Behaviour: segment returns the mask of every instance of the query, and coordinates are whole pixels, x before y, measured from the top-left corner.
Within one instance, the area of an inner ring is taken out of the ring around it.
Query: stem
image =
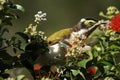
[[[113,56],[112,58],[115,66],[116,65],[117,65],[115,58],[115,56]]]
[[[2,51],[2,50],[7,48],[13,45],[12,43],[11,45],[10,45],[0,48],[0,51]],[[14,46],[16,45],[18,44],[14,44]]]
[[[39,80],[41,80],[41,75],[39,70],[38,72],[39,76]]]

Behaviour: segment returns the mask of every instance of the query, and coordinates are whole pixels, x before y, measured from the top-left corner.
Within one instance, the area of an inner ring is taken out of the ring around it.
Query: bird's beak
[[[93,32],[97,29],[96,28],[103,24],[107,24],[108,22],[109,21],[105,21],[101,20],[102,21],[99,21],[91,27],[90,27],[86,33],[85,32],[87,38],[92,32]]]

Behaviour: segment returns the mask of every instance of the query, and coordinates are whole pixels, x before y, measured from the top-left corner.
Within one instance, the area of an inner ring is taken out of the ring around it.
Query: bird
[[[58,42],[59,41],[61,41],[65,39],[66,38],[68,38],[73,31],[73,29],[71,28],[65,28],[67,29],[63,29],[56,32],[49,36],[47,40],[48,40],[49,44],[51,44],[51,45]]]
[[[51,44],[51,45],[60,41],[64,41],[63,40],[72,38],[74,34],[75,36],[77,34],[81,35],[86,32],[89,31],[87,30],[91,28],[91,26],[92,26],[98,22],[98,20],[91,18],[82,18],[76,25],[70,28],[62,29],[53,33],[53,34],[49,36],[47,40],[48,40],[49,44]]]

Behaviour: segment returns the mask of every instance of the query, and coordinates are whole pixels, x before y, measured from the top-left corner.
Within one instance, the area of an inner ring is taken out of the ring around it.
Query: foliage
[[[91,19],[93,18],[87,19],[81,19],[81,21],[77,25],[72,28],[64,29],[59,31],[54,34],[53,34],[52,38],[54,38],[54,42],[50,43],[49,41],[52,41],[50,37],[46,37],[43,31],[37,31],[37,28],[40,22],[47,20],[45,17],[46,17],[46,13],[44,13],[40,11],[35,15],[35,19],[33,23],[30,23],[28,27],[26,28],[24,32],[17,32],[9,39],[4,36],[9,33],[9,29],[5,27],[7,26],[6,25],[12,26],[12,20],[17,19],[20,17],[13,12],[19,10],[24,12],[24,8],[20,5],[16,4],[11,0],[1,0],[0,3],[0,75],[1,79],[7,79],[11,77],[7,72],[7,70],[16,68],[25,67],[31,74],[34,79],[35,80],[119,80],[120,78],[120,62],[118,57],[120,54],[119,55],[120,50],[119,45],[120,47],[120,32],[119,34],[120,20],[119,11],[116,7],[112,6],[108,7],[107,11],[106,13],[100,12],[100,16],[106,19],[99,20]],[[16,78],[16,80],[21,80],[26,79],[26,76],[21,74],[14,78]],[[8,51],[8,49],[11,49],[11,52]],[[66,30],[67,31],[69,32],[65,34]],[[96,34],[97,30],[98,31],[100,32]],[[116,25],[110,25],[112,24],[118,24]],[[116,13],[117,15],[117,20],[116,17]],[[15,55],[11,55],[11,54],[11,53]]]

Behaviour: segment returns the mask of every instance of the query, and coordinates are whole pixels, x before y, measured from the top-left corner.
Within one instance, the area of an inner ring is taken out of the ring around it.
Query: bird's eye
[[[92,26],[96,23],[94,22],[89,22],[89,25]]]
[[[93,20],[87,20],[83,23],[85,24],[87,28],[93,26],[96,22]]]
[[[52,44],[52,41],[49,41],[48,44]]]

